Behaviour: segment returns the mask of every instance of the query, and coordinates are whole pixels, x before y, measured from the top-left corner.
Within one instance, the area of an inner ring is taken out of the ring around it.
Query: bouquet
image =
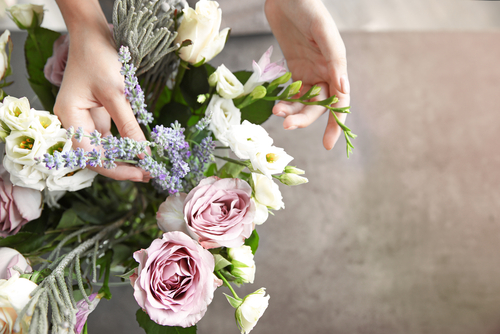
[[[257,61],[253,61],[253,71],[232,72],[223,65],[215,68],[207,63],[222,51],[230,29],[220,30],[221,11],[215,1],[201,0],[192,9],[182,0],[116,0],[113,15],[113,33],[124,78],[124,93],[148,140],[142,142],[120,137],[115,129],[107,137],[96,131],[87,134],[82,128],[64,128],[53,110],[68,53],[69,37],[41,27],[44,8],[32,5],[14,6],[7,10],[17,25],[28,32],[25,53],[29,83],[43,105],[44,111],[31,109],[29,99],[6,96],[12,48],[8,30],[0,38],[1,74],[0,137],[2,143],[0,174],[0,332],[5,333],[87,333],[86,320],[102,298],[111,299],[110,280],[118,279],[133,286],[135,299],[138,303],[137,320],[146,333],[196,333],[196,324],[204,315],[218,286],[230,289],[226,299],[235,310],[236,323],[242,334],[251,331],[268,306],[269,297],[263,287],[246,296],[239,296],[233,287],[253,282],[256,271],[254,256],[260,240],[255,226],[265,223],[271,212],[285,208],[277,182],[290,186],[307,182],[303,170],[289,165],[293,158],[282,149],[273,145],[273,140],[261,125],[269,116],[276,100],[326,106],[332,112],[349,112],[349,108],[335,108],[336,96],[320,101],[311,100],[319,94],[320,88],[314,87],[300,96],[301,81],[292,82],[283,61],[271,62],[272,47]],[[93,167],[115,168],[119,164],[133,164],[150,174],[150,183],[109,180],[92,171]],[[355,135],[337,119],[344,132],[349,155]],[[91,141],[92,150],[88,152],[77,145],[83,140]]]

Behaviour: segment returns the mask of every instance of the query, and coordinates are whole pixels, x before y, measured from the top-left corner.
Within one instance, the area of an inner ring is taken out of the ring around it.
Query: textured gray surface
[[[347,123],[359,137],[355,142],[356,149],[350,160],[346,159],[343,140],[329,153],[321,145],[325,117],[307,129],[283,131],[280,118],[273,118],[264,125],[277,143],[295,158],[294,163],[306,170],[311,183],[295,188],[281,187],[287,208],[259,227],[261,246],[258,253],[256,282],[239,291],[250,292],[264,286],[271,296],[269,308],[252,333],[419,334],[494,334],[500,332],[500,225],[500,165],[498,124],[500,69],[497,63],[500,58],[500,33],[347,33],[343,35],[348,51],[353,113]],[[90,315],[89,333],[144,333],[135,323],[136,306],[130,287],[115,288],[113,301],[102,301],[96,312]],[[270,36],[232,38],[221,55],[214,59],[216,63],[224,62],[232,70],[247,68],[275,40]],[[233,311],[222,295],[223,289],[216,292],[216,297],[199,326],[199,334],[239,333],[232,317]],[[17,84],[10,93],[19,94],[28,88],[24,76],[20,70],[16,78]]]

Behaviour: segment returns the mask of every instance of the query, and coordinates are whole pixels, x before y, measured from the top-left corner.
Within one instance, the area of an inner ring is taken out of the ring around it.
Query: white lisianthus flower
[[[261,85],[265,82],[270,82],[278,78],[286,73],[286,69],[284,65],[285,60],[283,59],[275,63],[271,63],[270,58],[272,54],[273,50],[273,46],[270,46],[268,50],[264,53],[258,62],[253,61],[252,67],[254,72],[244,85],[244,95],[251,93],[257,86]]]
[[[33,28],[39,27],[43,21],[44,13],[43,5],[25,4],[19,4],[6,8],[12,19],[20,29],[24,29]]]
[[[282,173],[284,169],[293,158],[284,151],[284,149],[273,146],[265,147],[256,152],[255,154],[250,156],[250,160],[254,169],[261,171],[265,175],[270,179],[272,174],[278,174]]]
[[[229,99],[225,99],[218,96],[214,95],[211,100],[206,110],[211,113],[212,116],[209,128],[214,134],[217,139],[225,146],[229,145],[228,141],[226,138],[226,133],[230,130],[232,126],[236,125],[240,125],[241,119],[241,113],[239,109],[234,106],[233,100]]]
[[[209,81],[211,85],[216,84],[216,90],[218,94],[227,99],[233,99],[239,96],[243,93],[243,85],[229,69],[224,65],[220,65],[214,73],[210,76]]]
[[[66,130],[61,128],[61,123],[58,117],[54,115],[47,111],[43,111],[39,110],[31,109],[31,112],[35,120],[31,123],[31,127],[35,129],[44,135],[49,134],[53,134],[62,130],[64,132],[63,136],[66,136]]]
[[[40,156],[44,153],[46,143],[42,135],[36,130],[29,128],[25,130],[12,131],[10,135],[6,137],[6,154],[13,162],[28,166],[32,166],[36,164],[35,158]]]
[[[256,211],[254,219],[254,224],[259,225],[260,225],[267,221],[267,220],[269,216],[269,211],[268,207],[256,201],[255,198],[251,198],[253,199],[255,205]]]
[[[45,188],[45,180],[47,177],[47,175],[33,166],[28,166],[14,162],[6,155],[3,160],[3,164],[4,168],[8,171],[10,175],[10,179],[13,185],[22,187],[29,188],[41,191]]]
[[[232,151],[241,159],[249,159],[254,153],[259,151],[263,148],[269,147],[273,144],[273,140],[262,126],[251,123],[246,120],[240,125],[232,126],[232,128],[227,132],[226,137]]]
[[[31,111],[29,102],[27,98],[25,97],[19,99],[11,96],[4,97],[3,103],[0,103],[0,118],[4,123],[10,130],[24,130],[29,128],[34,119],[34,115]]]
[[[49,176],[46,180],[46,185],[49,191],[77,191],[89,187],[92,183],[97,173],[89,169],[79,169],[73,170],[68,168],[60,169],[57,173]]]
[[[277,184],[273,180],[269,178],[264,175],[256,173],[252,173],[252,181],[254,192],[254,196],[256,201],[261,204],[274,210],[284,209],[285,206],[282,199],[282,195]]]
[[[30,300],[30,293],[38,286],[33,282],[24,278],[20,278],[19,275],[15,275],[7,280],[2,278],[0,281],[0,333],[5,333],[7,334],[14,333],[13,327],[18,315]],[[20,333],[27,333],[28,324],[23,320]]]
[[[249,295],[244,298],[242,303],[236,310],[235,316],[238,325],[242,334],[247,334],[253,329],[260,318],[261,318],[268,306],[270,295],[265,296],[265,288],[262,288]]]
[[[60,206],[58,202],[66,193],[66,191],[49,191],[46,187],[43,192],[43,199],[44,203],[48,205],[51,208],[60,208]]]
[[[5,31],[0,37],[0,79],[3,79],[7,70],[9,67],[9,55],[6,51],[6,46],[10,39],[10,32],[9,30],[5,30]]]
[[[204,63],[209,61],[223,50],[229,31],[229,27],[219,32],[221,21],[221,9],[216,1],[199,0],[196,4],[195,9],[188,7],[183,10],[183,18],[178,30],[178,34],[174,43],[181,43],[186,40],[190,40],[193,44],[183,47],[179,50],[179,55],[181,59],[191,64],[196,64],[203,61]]]
[[[185,193],[179,193],[179,195],[171,195],[167,197],[166,201],[162,203],[159,207],[156,217],[158,226],[162,231],[167,232],[179,231],[183,232],[188,235],[197,240],[198,237],[191,232],[186,223],[184,219],[184,204],[187,194]]]
[[[230,271],[232,275],[238,278],[236,281],[237,284],[246,283],[253,283],[254,281],[256,268],[252,251],[251,247],[247,245],[243,245],[236,248],[229,248],[228,253],[229,259],[233,265],[233,270]]]

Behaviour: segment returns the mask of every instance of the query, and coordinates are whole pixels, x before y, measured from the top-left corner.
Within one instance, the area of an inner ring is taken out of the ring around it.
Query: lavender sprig
[[[125,76],[125,90],[124,92],[126,97],[129,101],[134,114],[138,122],[138,123],[146,125],[153,122],[153,114],[147,111],[147,106],[145,103],[145,97],[136,75],[137,68],[131,63],[131,57],[129,48],[121,45],[119,53],[119,60],[123,65],[120,73]]]

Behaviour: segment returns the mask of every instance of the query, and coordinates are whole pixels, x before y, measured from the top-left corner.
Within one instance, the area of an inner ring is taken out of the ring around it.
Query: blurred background
[[[309,183],[295,188],[280,186],[287,207],[258,228],[262,242],[256,256],[257,272],[255,283],[238,290],[242,296],[264,286],[271,297],[269,307],[252,333],[417,334],[500,334],[500,116],[500,30],[500,1],[424,0],[324,0],[340,30],[347,48],[351,91],[352,114],[346,122],[359,137],[354,141],[355,151],[349,160],[345,154],[345,143],[342,138],[332,151],[325,151],[321,143],[327,115],[308,128],[284,131],[281,118],[273,117],[264,125],[277,144],[295,158],[294,164],[306,170]],[[263,12],[264,0],[242,1],[220,0],[224,18],[223,27],[230,26],[233,32],[223,52],[212,61],[213,65],[225,64],[231,70],[248,69],[271,44],[275,46],[274,60],[281,58],[278,45],[271,33]],[[144,333],[135,322],[136,303],[129,286],[114,287],[112,301],[103,301],[89,318],[89,333]],[[226,288],[221,288],[198,327],[200,334],[226,334],[239,332],[233,320],[233,310],[222,295]],[[27,83],[22,56],[25,33],[13,32],[15,85],[6,91],[14,96],[34,96]],[[47,9],[44,26],[62,31],[65,27],[54,1],[44,1]],[[103,0],[102,7],[109,15],[113,3]],[[5,18],[0,25],[15,31],[14,25]]]

